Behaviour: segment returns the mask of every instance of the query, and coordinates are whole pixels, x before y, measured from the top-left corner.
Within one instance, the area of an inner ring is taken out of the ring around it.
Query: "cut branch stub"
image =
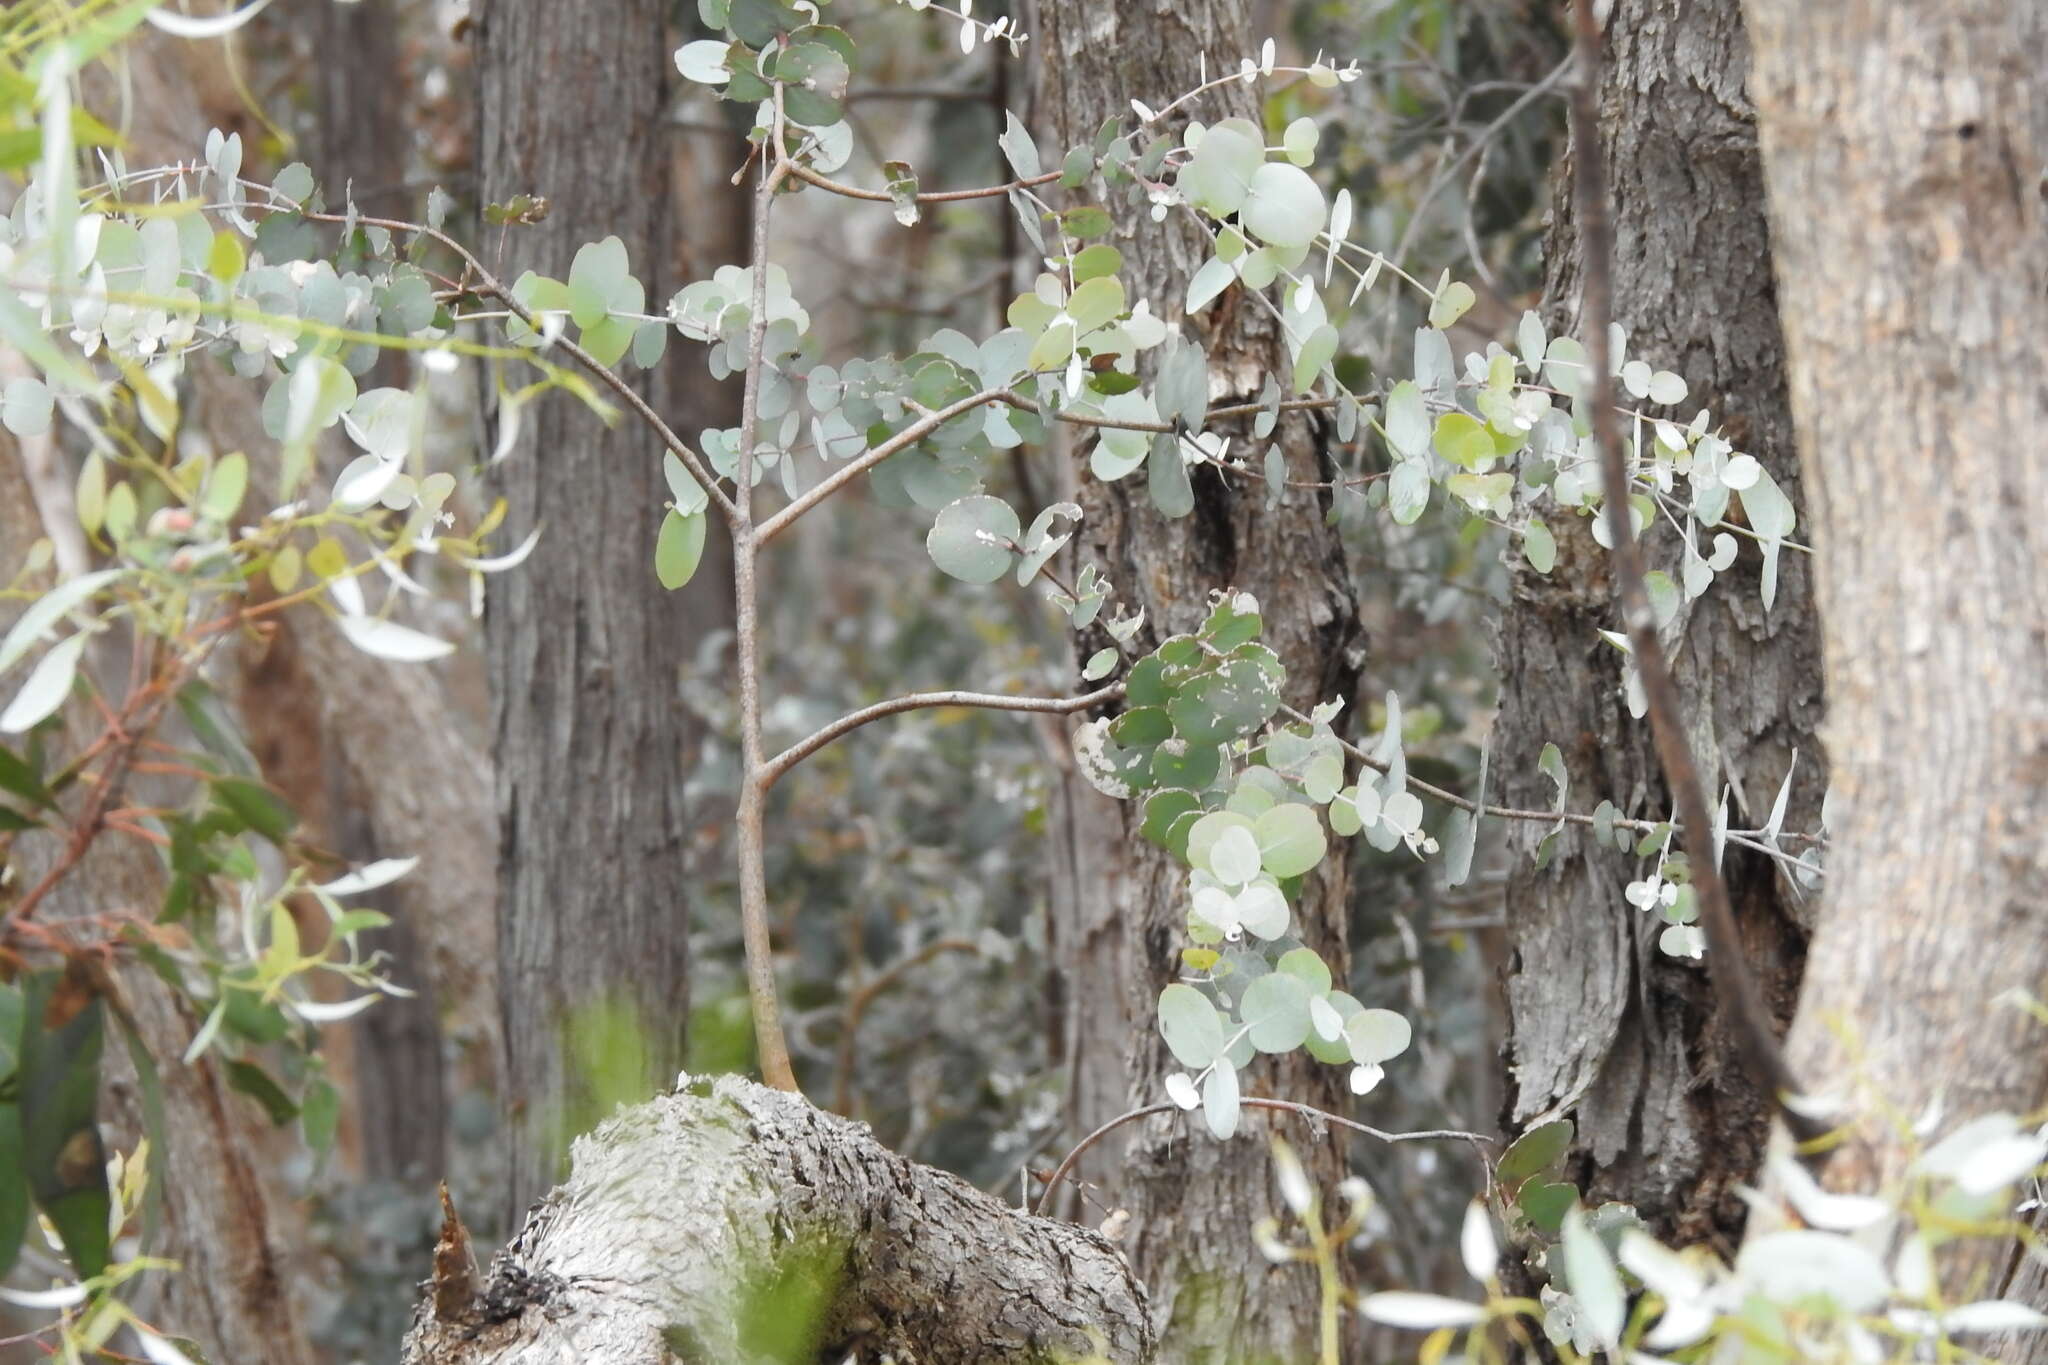
[[[532,1365],[572,1358],[624,1365],[863,1358],[1034,1362],[1103,1353],[1117,1362],[1150,1362],[1156,1346],[1143,1291],[1114,1247],[1086,1227],[1031,1217],[951,1176],[889,1152],[862,1126],[825,1114],[798,1097],[737,1078],[682,1078],[682,1089],[623,1112],[574,1144],[572,1177],[535,1206],[462,1312],[438,1316],[432,1294],[418,1307],[401,1356],[406,1365]]]

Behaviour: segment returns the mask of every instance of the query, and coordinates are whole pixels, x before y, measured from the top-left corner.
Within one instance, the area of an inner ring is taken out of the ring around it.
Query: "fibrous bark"
[[[571,1358],[617,1365],[743,1365],[752,1361],[890,1359],[906,1362],[1040,1362],[1103,1352],[1117,1363],[1150,1361],[1155,1345],[1140,1286],[1114,1247],[1086,1228],[1029,1216],[940,1171],[917,1165],[882,1148],[864,1127],[815,1110],[799,1097],[731,1077],[684,1079],[681,1089],[626,1111],[575,1142],[570,1181],[540,1202],[472,1295],[426,1293],[405,1344],[403,1365],[543,1365]],[[460,1290],[460,1265],[451,1265],[441,1279]]]
[[[2048,1053],[2039,1027],[2006,993],[2041,993],[2048,967],[2048,529],[2042,462],[2031,437],[2048,419],[2041,344],[2048,331],[2048,74],[2048,9],[1972,0],[1928,10],[1883,4],[1748,0],[1757,56],[1756,84],[1797,429],[1811,495],[1831,703],[1827,734],[1840,810],[1832,831],[1827,904],[1787,1052],[1815,1088],[1850,1092],[1871,1115],[1827,1165],[1829,1183],[1866,1189],[1898,1177],[1910,1155],[1903,1122],[1939,1110],[1941,1131],[1990,1110],[2027,1114],[2048,1098]],[[1995,1247],[1951,1266],[1960,1285],[1973,1269],[2008,1270]],[[2048,1344],[2033,1332],[1994,1359],[2040,1359]]]
[[[1771,1109],[1738,1060],[1702,964],[1662,956],[1655,942],[1664,922],[1629,905],[1622,894],[1642,865],[1576,827],[1567,828],[1546,868],[1532,858],[1549,827],[1518,822],[1509,832],[1506,1126],[1511,1133],[1566,1115],[1579,1126],[1572,1173],[1592,1200],[1623,1199],[1670,1239],[1731,1241],[1743,1223],[1739,1186],[1755,1174]],[[1796,505],[1804,506],[1783,381],[1783,360],[1751,106],[1744,87],[1749,55],[1736,0],[1621,0],[1610,18],[1599,93],[1614,226],[1614,318],[1627,330],[1629,355],[1681,374],[1690,388],[1685,414],[1705,406],[1730,442],[1762,463]],[[1537,766],[1543,745],[1555,742],[1565,760],[1575,807],[1606,799],[1635,818],[1670,819],[1670,804],[1646,723],[1627,714],[1619,656],[1595,631],[1617,625],[1607,555],[1592,541],[1590,520],[1550,516],[1558,562],[1548,576],[1518,564],[1498,640],[1503,689],[1495,762],[1503,805],[1541,809],[1555,790]],[[1818,626],[1806,557],[1783,554],[1773,607],[1763,608],[1753,546],[1681,615],[1682,635],[1665,634],[1710,801],[1728,789],[1731,824],[1761,826],[1798,751],[1785,829],[1813,829],[1827,779],[1816,731],[1823,709]],[[1748,961],[1778,1018],[1789,1020],[1814,907],[1766,857],[1730,847],[1722,864]],[[1582,263],[1568,164],[1557,167],[1543,309],[1553,333],[1576,329]],[[1672,568],[1677,543],[1667,530],[1649,536],[1650,567]]]
[[[1199,625],[1213,590],[1232,587],[1258,597],[1268,642],[1288,668],[1287,701],[1304,709],[1333,696],[1351,702],[1363,649],[1343,555],[1319,494],[1295,492],[1270,512],[1258,481],[1228,483],[1208,469],[1196,472],[1194,512],[1175,521],[1155,510],[1142,476],[1107,485],[1082,474],[1077,562],[1096,562],[1112,579],[1122,601],[1146,611],[1150,643]],[[1247,1115],[1242,1134],[1227,1143],[1188,1134],[1177,1118],[1146,1121],[1088,1169],[1106,1201],[1130,1211],[1132,1263],[1151,1289],[1168,1357],[1178,1361],[1297,1359],[1313,1354],[1318,1288],[1303,1266],[1276,1267],[1257,1251],[1250,1230],[1261,1217],[1288,1217],[1273,1195],[1268,1117]],[[1111,803],[1068,782],[1062,801],[1052,945],[1072,1087],[1069,1111],[1077,1133],[1163,1094],[1163,1075],[1179,1068],[1157,1035],[1156,998],[1173,973],[1186,926],[1187,868],[1140,838],[1136,803]],[[1058,150],[1088,143],[1106,118],[1128,116],[1134,96],[1157,107],[1199,83],[1199,56],[1208,53],[1210,71],[1258,47],[1243,0],[1155,0],[1117,5],[1051,0],[1038,8],[1042,121]],[[1147,300],[1160,317],[1178,318],[1190,276],[1209,255],[1207,234],[1179,215],[1156,225],[1142,196],[1133,204],[1120,188],[1107,197],[1130,298]],[[1211,405],[1256,399],[1268,376],[1290,373],[1278,324],[1270,312],[1234,288],[1185,330],[1209,353]],[[1295,931],[1343,977],[1348,964],[1344,878],[1334,857],[1297,899]],[[1341,1072],[1300,1055],[1258,1062],[1246,1078],[1251,1088],[1341,1111],[1350,1107]],[[1316,425],[1291,418],[1276,429],[1292,480],[1329,478]],[[1205,121],[1260,116],[1255,89],[1234,82],[1205,98],[1194,113]],[[1346,1173],[1337,1143],[1298,1142],[1313,1180],[1327,1190]]]
[[[500,836],[499,963],[508,1096],[515,1110],[511,1206],[515,1213],[557,1179],[567,1135],[596,1116],[581,1089],[595,1068],[568,1064],[573,1033],[606,1038],[611,1061],[650,1092],[679,1069],[687,1010],[688,919],[683,770],[695,724],[679,700],[679,680],[695,645],[692,615],[656,585],[652,558],[667,496],[656,443],[632,422],[610,428],[570,397],[554,395],[524,413],[519,444],[497,467],[512,542],[544,523],[541,544],[521,570],[492,580],[486,611]],[[493,234],[490,254],[511,280],[527,268],[564,279],[579,245],[617,234],[657,307],[667,253],[667,148],[662,117],[670,49],[658,0],[581,0],[577,3],[487,5],[478,12],[479,166],[486,203],[528,193],[548,199],[544,222]]]

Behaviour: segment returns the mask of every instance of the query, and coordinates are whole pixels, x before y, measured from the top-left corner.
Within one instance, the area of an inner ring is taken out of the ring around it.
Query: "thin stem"
[[[941,938],[896,961],[850,993],[844,1008],[836,1063],[833,1108],[835,1112],[851,1117],[851,1094],[856,1055],[856,1037],[865,1012],[874,999],[916,968],[947,952],[978,954],[981,948],[974,940],[962,938]]]
[[[1013,190],[1035,187],[1058,180],[1063,172],[1053,171],[1037,176],[996,185],[953,191],[921,192],[914,196],[914,201],[921,204],[957,202],[1005,196]],[[887,192],[868,190],[831,179],[794,160],[782,159],[779,164],[788,168],[788,174],[805,183],[843,197],[872,202],[893,203],[896,197]]]
[[[1401,1133],[1387,1132],[1337,1114],[1298,1102],[1254,1096],[1242,1096],[1239,1101],[1242,1106],[1289,1113],[1344,1128],[1390,1144],[1416,1141],[1457,1140],[1469,1142],[1481,1156],[1483,1165],[1489,1140],[1481,1134],[1460,1130],[1427,1130]],[[1178,1111],[1178,1106],[1169,1101],[1129,1110],[1107,1121],[1085,1137],[1067,1155],[1047,1180],[1035,1211],[1036,1216],[1045,1216],[1055,1192],[1085,1152],[1109,1133],[1128,1123],[1159,1114]]]
[[[1513,808],[1476,802],[1411,775],[1406,778],[1409,788],[1451,807],[1478,816],[1592,827],[1601,823],[1598,817],[1580,812]],[[1613,828],[1648,834],[1667,823],[1682,832],[1682,823],[1617,816],[1612,821]],[[1392,765],[1375,757],[1355,744],[1339,736],[1336,741],[1348,755],[1376,772],[1386,773]],[[1728,840],[1782,859],[1788,859],[1788,855],[1742,837],[1740,832],[1729,832]],[[1283,704],[1279,710],[1291,720],[1303,723],[1314,723],[1309,715]],[[1777,837],[1793,841],[1814,841],[1814,836],[1790,832]]]
[[[1117,683],[1084,695],[1064,699],[955,691],[939,691],[904,695],[880,702],[842,716],[761,765],[758,779],[764,793],[789,769],[846,734],[879,719],[913,710],[942,707],[964,707],[1029,713],[1070,714],[1119,699],[1124,694],[1124,684]]]
[[[1764,1087],[1792,1132],[1805,1144],[1825,1136],[1826,1127],[1786,1106],[1787,1098],[1804,1093],[1778,1046],[1769,1015],[1746,966],[1727,891],[1717,867],[1706,794],[1687,736],[1680,695],[1657,632],[1627,497],[1629,487],[1610,352],[1612,226],[1608,214],[1608,190],[1596,106],[1601,34],[1590,0],[1574,0],[1578,71],[1570,103],[1583,274],[1583,318],[1592,375],[1592,423],[1603,470],[1604,506],[1625,627],[1646,699],[1655,745],[1680,818],[1709,951],[1706,964],[1738,1049],[1754,1080]]]
[[[677,455],[730,525],[735,523],[736,507],[719,486],[718,478],[694,449],[681,439],[642,396],[616,372],[595,359],[577,343],[560,336],[553,343],[612,391],[660,436],[665,446]],[[543,331],[541,322],[477,257],[453,237],[427,225],[402,220],[298,211],[310,221],[369,226],[424,235],[456,254],[478,281],[477,292],[497,299],[536,333]]]
[[[758,538],[754,530],[752,485],[767,323],[767,265],[770,211],[782,170],[764,165],[756,196],[751,250],[752,298],[733,509],[735,616],[742,764],[742,776],[735,828],[739,875],[743,942],[750,1004],[763,1080],[777,1089],[798,1091],[781,1020],[766,886],[764,825],[765,797],[759,669]]]
[[[986,390],[924,415],[888,439],[846,463],[759,525],[754,537],[761,545],[773,539],[807,512],[877,464],[933,432],[946,421],[993,401],[1000,396],[998,392]]]

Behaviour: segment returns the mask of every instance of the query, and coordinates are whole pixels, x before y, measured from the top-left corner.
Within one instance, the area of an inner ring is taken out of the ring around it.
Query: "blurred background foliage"
[[[1043,969],[1047,808],[1065,723],[985,711],[916,711],[864,729],[817,755],[774,793],[769,865],[796,1063],[810,1097],[870,1122],[884,1143],[1015,1198],[1079,1136],[1064,1131],[1056,1006]],[[1547,171],[1563,138],[1554,81],[1566,49],[1551,6],[1528,0],[1258,0],[1253,27],[1275,35],[1287,61],[1358,59],[1367,78],[1333,91],[1283,85],[1268,98],[1269,127],[1314,114],[1331,165],[1360,204],[1361,236],[1421,276],[1448,269],[1480,291],[1460,339],[1474,347],[1507,330],[1538,293]],[[339,160],[363,210],[419,217],[436,187],[455,199],[451,229],[517,269],[520,229],[486,223],[478,186],[468,7],[461,0],[322,1],[274,6],[239,32],[181,59],[197,105],[189,146],[213,126],[241,133],[252,178],[305,159],[337,200]],[[1071,647],[1062,618],[1019,589],[965,598],[928,561],[920,517],[854,496],[806,523],[768,567],[764,653],[770,737],[787,741],[848,710],[900,692],[952,687],[1057,694],[1069,689]],[[306,1156],[279,1157],[309,1221],[318,1335],[335,1360],[391,1359],[439,1221],[431,1189],[445,1173],[481,1242],[495,1239],[501,1106],[447,999],[439,1003],[454,1170],[407,1169],[366,1177],[358,1108],[383,1082],[330,1059],[345,1096],[341,1140],[323,1170]],[[1356,705],[1370,731],[1389,688],[1403,697],[1409,756],[1418,776],[1470,792],[1495,702],[1489,635],[1506,586],[1500,532],[1437,504],[1415,527],[1355,514],[1344,529],[1370,645]],[[1404,850],[1380,855],[1354,840],[1353,994],[1400,1000],[1417,1025],[1419,1076],[1375,1094],[1371,1121],[1388,1128],[1493,1127],[1501,877],[1482,851],[1473,879],[1452,894]],[[799,294],[832,360],[908,349],[942,325],[985,336],[1029,269],[1001,200],[949,206],[909,228],[810,193],[777,211]],[[953,31],[892,0],[843,0],[835,8],[864,57],[848,104],[858,152],[842,178],[879,184],[881,160],[910,160],[928,188],[999,181],[1001,109],[1029,117],[1036,55],[958,54]],[[728,844],[735,774],[730,632],[704,631],[681,692],[712,736],[684,782],[693,824],[691,1070],[746,1070],[753,1064]],[[1422,1179],[1458,1155],[1418,1145],[1357,1150],[1360,1171],[1383,1197],[1363,1251],[1409,1287],[1456,1285],[1455,1229],[1471,1182]],[[683,223],[748,209],[728,180],[740,163],[728,109],[679,81],[668,114]],[[640,1094],[631,1027],[599,1007],[578,1018],[570,1048],[590,1073],[590,1111],[560,1116],[573,1128]],[[1401,301],[1348,319],[1340,368],[1349,383],[1405,363],[1415,305]],[[436,388],[434,450],[466,467],[484,451],[480,395],[455,383]],[[454,724],[488,726],[482,674],[470,663],[453,673]],[[708,274],[720,257],[686,236],[666,268],[679,283]],[[1033,505],[1053,500],[1044,471],[1015,463],[1011,490]],[[693,3],[675,5],[667,47],[701,36]],[[441,633],[476,644],[477,624],[450,610]],[[686,438],[723,419],[685,410],[672,416]],[[685,591],[721,601],[728,588],[708,572]],[[1029,0],[994,7],[1030,34]],[[392,354],[387,384],[410,383],[406,358]],[[367,119],[383,145],[355,147]]]

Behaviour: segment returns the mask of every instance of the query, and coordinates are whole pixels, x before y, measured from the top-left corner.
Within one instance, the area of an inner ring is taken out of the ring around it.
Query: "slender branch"
[[[1573,66],[1574,59],[1568,56],[1540,81],[1531,86],[1480,132],[1460,154],[1438,170],[1411,211],[1408,223],[1390,258],[1396,268],[1405,261],[1406,253],[1430,203],[1469,159],[1483,150],[1527,107],[1555,86]]]
[[[1660,641],[1629,509],[1626,459],[1615,411],[1618,402],[1608,341],[1612,307],[1612,226],[1608,216],[1608,190],[1595,102],[1602,34],[1590,0],[1574,0],[1578,71],[1570,103],[1583,274],[1582,323],[1588,339],[1593,428],[1603,470],[1604,506],[1625,627],[1644,692],[1656,748],[1680,818],[1709,951],[1706,959],[1710,977],[1743,1061],[1802,1144],[1825,1137],[1827,1127],[1789,1107],[1787,1100],[1804,1092],[1780,1050],[1767,1009],[1746,966],[1727,891],[1717,865],[1704,786],[1686,734],[1680,695]]]
[[[1561,823],[1594,828],[1602,823],[1596,816],[1579,812],[1514,808],[1476,802],[1411,775],[1406,778],[1409,788],[1451,807],[1479,816],[1547,823]],[[1683,822],[1665,822],[1632,817],[1615,816],[1612,827],[1647,834],[1668,823],[1682,833]],[[1377,758],[1355,744],[1338,736],[1336,741],[1348,755],[1375,771],[1385,773],[1391,769],[1391,763]],[[1731,832],[1726,836],[1729,840],[1782,859],[1789,859],[1785,854]],[[1309,715],[1283,704],[1280,709],[1289,719],[1304,723],[1314,723]],[[1792,833],[1778,835],[1780,839],[1811,842],[1815,836]]]
[[[667,449],[674,452],[707,493],[729,525],[734,523],[737,508],[720,487],[718,479],[698,453],[673,431],[645,399],[615,371],[595,359],[577,343],[560,336],[553,343],[612,391],[659,435]],[[497,299],[537,334],[543,330],[540,320],[463,244],[435,227],[403,220],[299,211],[309,221],[369,226],[424,235],[457,255],[478,281],[478,292]]]
[[[1058,180],[1063,172],[1051,171],[1037,176],[996,185],[956,191],[921,192],[914,196],[915,202],[922,204],[957,202],[1006,196],[1012,190],[1031,188]],[[896,198],[891,193],[865,189],[833,180],[794,160],[782,159],[779,164],[787,167],[789,174],[807,184],[844,197],[871,202],[894,203]]]
[[[943,707],[964,707],[1030,713],[1070,714],[1116,700],[1124,694],[1124,684],[1117,683],[1084,695],[1067,698],[1050,698],[958,691],[938,691],[898,696],[844,715],[760,765],[758,780],[764,793],[789,769],[846,734],[879,719],[913,710]]]
[[[758,554],[760,542],[753,525],[753,472],[767,325],[767,274],[770,212],[783,172],[764,163],[756,196],[751,249],[752,295],[747,360],[743,391],[733,523],[736,645],[743,776],[735,822],[744,951],[750,1004],[763,1078],[772,1087],[793,1092],[798,1090],[781,1021],[765,875],[763,750],[759,666]],[[781,121],[778,89],[776,140],[779,146]]]
[[[850,1100],[855,1060],[855,1042],[860,1024],[868,1007],[875,998],[902,979],[910,971],[947,952],[980,953],[980,947],[974,940],[962,938],[941,938],[896,961],[850,994],[844,1008],[835,1069],[835,1081],[832,1107],[835,1112],[851,1117]]]
[[[1061,410],[1050,415],[1056,420],[1078,426],[1157,433],[1175,433],[1180,429],[1168,423],[1121,419]],[[1205,413],[1205,423],[1258,414],[1268,410],[1268,404],[1254,401],[1210,409]],[[1325,410],[1337,407],[1344,401],[1342,397],[1281,400],[1273,409],[1281,412]],[[991,392],[992,399],[1041,416],[1047,416],[1039,403],[1009,390]]]
[[[985,390],[940,409],[927,413],[901,431],[846,463],[763,522],[755,533],[757,540],[764,544],[778,535],[807,512],[877,464],[918,441],[951,419],[993,401],[999,396],[998,391]]]
[[[1489,1140],[1481,1134],[1459,1130],[1433,1130],[1393,1133],[1300,1102],[1245,1095],[1239,1101],[1242,1106],[1288,1113],[1354,1131],[1390,1144],[1431,1140],[1457,1140],[1471,1143],[1491,1172],[1486,1156]],[[1128,1123],[1159,1114],[1178,1111],[1179,1107],[1169,1101],[1133,1109],[1109,1120],[1082,1139],[1047,1179],[1034,1213],[1041,1217],[1047,1214],[1054,1193],[1088,1149],[1116,1129]]]

